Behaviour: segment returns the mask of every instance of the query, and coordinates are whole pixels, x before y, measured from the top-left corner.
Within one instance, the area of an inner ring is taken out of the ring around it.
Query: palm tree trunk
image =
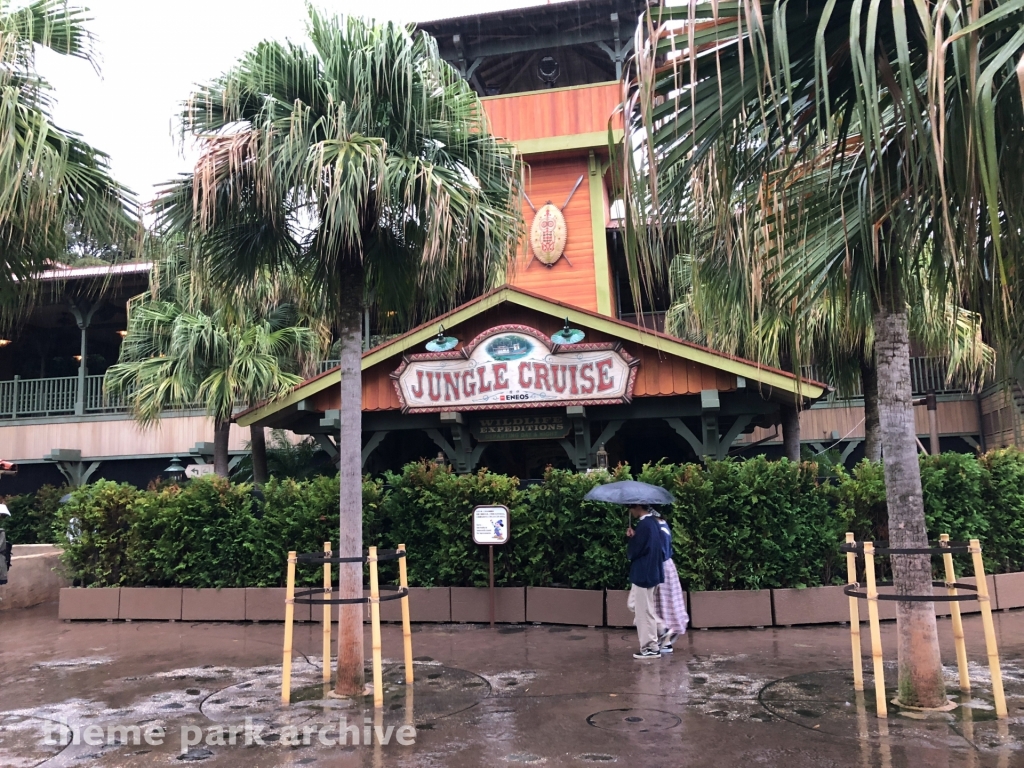
[[[258,486],[266,483],[268,477],[267,454],[265,432],[265,428],[261,426],[250,425],[250,442],[253,477],[254,484]]]
[[[783,441],[783,456],[794,462],[800,462],[801,439],[800,430],[799,411],[795,406],[784,404],[780,406],[780,412]]]
[[[877,375],[880,430],[885,454],[884,467],[891,547],[899,548],[924,547],[928,545],[912,398],[909,357],[910,347],[907,309],[901,291],[883,280],[882,301],[873,318]],[[897,607],[898,659],[898,698],[903,704],[920,707],[937,707],[946,704],[933,602],[899,602]],[[931,558],[924,555],[893,555],[891,559],[896,593],[904,595],[930,595],[932,591]]]
[[[860,363],[865,417],[864,425],[865,433],[865,458],[873,462],[881,461],[882,447],[879,417],[878,382],[876,365],[872,355],[862,355]]]
[[[216,474],[221,477],[227,478],[229,473],[228,443],[230,428],[230,421],[225,421],[215,420],[214,427],[215,431],[214,436],[214,469]]]
[[[363,551],[362,530],[362,481],[361,376],[363,297],[364,280],[362,266],[345,270],[340,277],[340,300],[339,323],[340,345],[340,433],[339,438],[340,526],[339,557],[360,557]],[[364,686],[364,655],[362,610],[360,604],[340,605],[336,690],[338,694],[350,696],[363,694]],[[363,595],[363,569],[360,563],[341,563],[339,567],[339,589],[341,598],[357,598]]]

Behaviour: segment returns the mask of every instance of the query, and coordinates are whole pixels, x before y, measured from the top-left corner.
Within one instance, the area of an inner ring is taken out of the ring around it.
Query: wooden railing
[[[955,377],[951,380],[947,380],[948,360],[940,357],[913,357],[910,359],[912,394],[920,397],[932,391],[938,394],[957,394],[972,391],[971,383],[960,377]],[[829,400],[849,400],[863,398],[863,392],[859,379],[852,388],[847,388],[832,394]],[[801,375],[805,378],[830,384],[822,366],[811,365],[801,367]]]

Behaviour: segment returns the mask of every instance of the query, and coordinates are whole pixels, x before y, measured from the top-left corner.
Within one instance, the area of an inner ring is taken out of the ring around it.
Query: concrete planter
[[[585,590],[557,588],[530,587],[526,589],[526,621],[529,622],[591,626],[602,626],[604,622],[604,597],[603,590]]]
[[[12,559],[8,584],[0,586],[0,611],[24,608],[59,600],[61,589],[71,586],[69,580],[65,577],[59,557],[61,551],[53,545],[14,545],[12,551]]]
[[[278,621],[283,622],[285,617],[285,588],[245,588],[245,619],[249,621]],[[311,621],[310,605],[302,604],[295,604],[294,609],[294,620],[300,622]]]
[[[242,588],[202,589],[191,589],[185,588],[182,593],[181,617],[182,621],[244,621],[246,616],[245,603],[246,590]]]
[[[996,587],[998,606],[1002,610],[1024,607],[1024,572],[1015,573],[999,574],[994,576]]]
[[[605,590],[605,625],[612,627],[629,627],[634,626],[634,614],[628,607],[627,603],[630,590]]]
[[[58,615],[60,619],[71,620],[113,620],[118,618],[119,612],[120,588],[64,588],[60,590],[59,599]]]
[[[688,603],[691,624],[693,628],[772,626],[771,590],[745,591],[737,591],[690,592]]]
[[[489,622],[489,588],[452,587],[451,592],[451,615],[450,620],[454,622],[481,623]],[[503,623],[522,623],[526,621],[526,589],[522,587],[503,587],[495,589],[495,621]]]
[[[844,586],[823,587],[798,589],[771,589],[774,612],[774,624],[784,626],[806,624],[849,622],[849,599],[843,592]],[[865,615],[866,602],[860,612]]]
[[[124,620],[180,620],[182,615],[182,588],[121,588],[120,602],[118,618]]]

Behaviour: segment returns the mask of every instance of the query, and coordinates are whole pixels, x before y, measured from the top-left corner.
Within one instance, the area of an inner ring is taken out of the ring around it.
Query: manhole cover
[[[588,724],[605,730],[642,732],[671,729],[679,725],[682,720],[677,716],[667,711],[648,709],[625,708],[600,711],[591,715],[587,719]]]

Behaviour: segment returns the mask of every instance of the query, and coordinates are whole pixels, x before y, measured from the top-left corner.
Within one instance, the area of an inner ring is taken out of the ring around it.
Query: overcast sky
[[[54,116],[59,126],[83,134],[88,142],[110,155],[114,175],[144,200],[150,200],[155,185],[189,169],[189,154],[174,134],[173,115],[196,83],[207,82],[229,67],[243,52],[265,38],[300,40],[304,38],[305,3],[297,0],[71,0],[90,8],[94,20],[90,26],[97,38],[102,70],[98,75],[84,62],[51,55],[40,58],[39,67],[55,87],[58,101]],[[429,20],[538,4],[535,0],[434,0],[428,3],[409,0],[370,3],[347,0],[319,0],[317,7],[332,12],[366,15],[371,8],[378,18],[405,21]]]

